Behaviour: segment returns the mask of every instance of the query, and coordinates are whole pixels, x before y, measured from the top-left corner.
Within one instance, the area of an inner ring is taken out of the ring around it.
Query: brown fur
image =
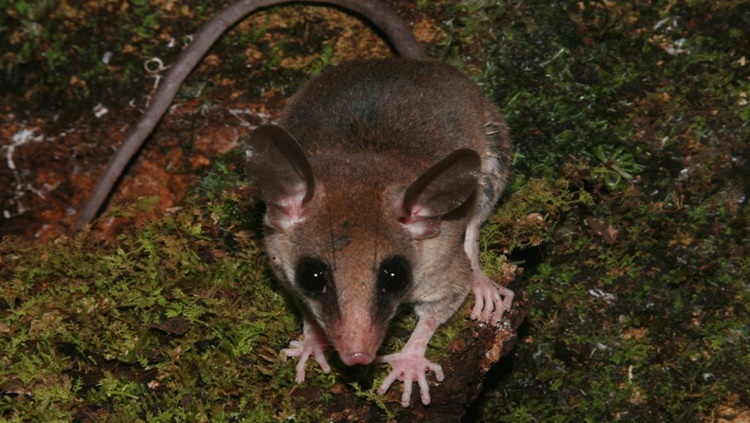
[[[297,295],[340,352],[343,347],[377,349],[386,330],[388,322],[401,304],[413,304],[419,316],[427,314],[441,324],[454,313],[468,294],[472,271],[469,260],[463,252],[463,235],[471,218],[485,220],[504,187],[509,173],[510,145],[500,112],[485,99],[474,85],[452,67],[435,62],[392,59],[349,63],[330,70],[307,84],[290,101],[278,124],[298,141],[308,159],[314,176],[314,193],[311,200],[302,206],[303,222],[288,231],[269,229],[265,242],[270,256],[285,258],[274,266],[278,277]],[[440,218],[438,236],[416,239],[399,222],[400,200],[408,186],[434,164],[459,148],[469,148],[479,153],[482,160],[482,171],[473,196],[458,210]],[[295,284],[294,263],[311,255],[331,265],[337,298],[336,304],[310,301]],[[375,288],[376,273],[381,262],[392,255],[401,255],[412,265],[412,285],[396,303],[384,304]]]

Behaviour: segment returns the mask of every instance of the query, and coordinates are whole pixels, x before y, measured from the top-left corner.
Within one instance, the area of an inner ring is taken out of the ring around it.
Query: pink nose
[[[351,353],[340,354],[341,359],[347,366],[360,365],[367,365],[371,363],[375,358],[373,354],[370,354],[358,352]]]

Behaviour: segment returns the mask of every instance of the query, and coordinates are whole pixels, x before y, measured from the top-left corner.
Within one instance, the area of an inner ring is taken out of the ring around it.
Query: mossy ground
[[[394,2],[414,22],[432,57],[454,64],[472,76],[504,110],[517,150],[514,185],[483,232],[484,260],[490,274],[508,259],[526,267],[523,283],[532,298],[532,311],[517,348],[487,381],[488,389],[466,419],[472,421],[747,421],[750,417],[750,110],[750,4],[746,2],[672,1],[646,2],[530,2],[478,1]],[[205,173],[182,207],[153,222],[124,226],[113,243],[88,233],[34,245],[18,237],[5,236],[0,245],[0,414],[6,421],[142,420],[165,421],[311,421],[319,419],[338,384],[355,382],[346,372],[316,373],[310,383],[322,397],[308,409],[296,407],[292,365],[280,361],[277,354],[300,324],[282,290],[271,280],[260,246],[259,206],[246,199],[240,180],[240,154],[230,153]],[[148,85],[139,68],[144,57],[161,54],[166,64],[175,57],[165,34],[186,36],[214,11],[216,4],[159,2],[95,2],[73,7],[61,2],[0,2],[4,15],[2,49],[4,109],[25,116],[46,116],[64,104],[87,104],[106,94],[122,99]],[[340,25],[320,25],[339,16],[295,7],[261,16],[229,33],[190,80],[179,102],[197,98],[196,117],[235,90],[247,96],[288,95],[311,75],[345,58],[388,54],[376,37],[358,41]],[[105,49],[118,52],[118,62],[106,67],[100,62]],[[138,207],[118,207],[115,214],[139,214]]]

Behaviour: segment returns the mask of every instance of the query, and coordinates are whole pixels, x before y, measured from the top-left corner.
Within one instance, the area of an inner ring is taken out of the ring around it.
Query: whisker
[[[380,217],[382,212],[381,208],[382,204],[378,205],[378,199],[373,195],[373,207],[371,207],[375,216],[375,238],[374,242],[373,263],[373,269],[378,269],[378,250],[380,230],[381,225]],[[376,192],[380,192],[379,188]]]

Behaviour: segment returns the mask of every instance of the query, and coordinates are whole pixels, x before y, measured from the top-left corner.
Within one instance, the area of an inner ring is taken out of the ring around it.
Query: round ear
[[[280,230],[286,230],[303,219],[303,204],[312,198],[314,191],[314,180],[310,164],[301,147],[294,137],[281,127],[274,125],[263,125],[254,130],[249,137],[246,150],[245,172],[250,184],[256,189],[256,195],[267,205],[266,224]]]
[[[455,151],[430,168],[413,182],[406,190],[402,202],[402,211],[405,216],[401,221],[412,233],[417,238],[429,238],[439,234],[440,218],[459,207],[472,196],[476,190],[481,169],[481,159],[476,151],[469,149],[460,149]]]

